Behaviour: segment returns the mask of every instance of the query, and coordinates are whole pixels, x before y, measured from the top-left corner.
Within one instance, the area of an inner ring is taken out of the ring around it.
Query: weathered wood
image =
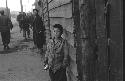
[[[108,59],[107,61],[108,57],[106,51],[107,50],[106,46],[107,48],[106,43],[107,43],[106,40],[107,39],[106,36],[106,30],[105,21],[104,14],[105,10],[104,12],[105,8],[104,10],[105,5],[104,4],[104,0],[96,0],[95,4],[96,8],[96,30],[97,38],[98,50],[97,55],[98,53],[98,59],[96,65],[96,77],[97,81],[108,81],[108,74],[107,76],[108,72],[108,68],[107,70],[108,61],[107,63]]]
[[[96,20],[95,9],[95,5],[94,7],[95,3],[94,0],[81,0],[80,2],[77,0],[73,0],[74,6],[74,21],[75,27],[76,39],[75,37],[76,41],[76,49],[78,50],[76,50],[78,70],[78,73],[79,77],[78,77],[80,81],[95,81],[95,70],[96,54],[96,48],[95,50],[96,46],[95,42],[96,40],[96,22],[95,18]]]
[[[83,66],[81,65],[82,63],[81,64],[82,58],[81,59],[82,55],[81,49],[82,50],[79,44],[81,43],[79,42],[81,42],[79,37],[80,35],[81,34],[77,32],[79,32],[80,20],[79,6],[79,0],[73,0],[73,11],[74,25],[75,25],[74,29],[75,41],[76,45],[75,43],[76,49],[76,59],[77,67],[78,75],[78,79],[82,81],[83,70]]]
[[[110,70],[109,76],[110,74],[109,81],[123,81],[123,21],[122,17],[123,19],[122,11],[123,13],[122,9],[123,5],[123,0],[108,0],[111,2],[109,3],[111,7],[110,8],[110,23],[109,21],[110,25],[110,34],[109,32],[110,36],[109,45],[110,49],[108,50],[110,50],[109,52],[110,58],[109,56],[110,66],[109,68]]]

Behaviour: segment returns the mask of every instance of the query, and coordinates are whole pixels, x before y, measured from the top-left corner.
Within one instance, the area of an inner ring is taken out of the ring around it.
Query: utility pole
[[[22,0],[20,0],[21,11],[23,14],[23,7]]]
[[[10,11],[8,7],[8,0],[6,0],[6,13],[8,14],[6,14],[10,19]]]
[[[6,7],[8,10],[8,1],[6,0]]]

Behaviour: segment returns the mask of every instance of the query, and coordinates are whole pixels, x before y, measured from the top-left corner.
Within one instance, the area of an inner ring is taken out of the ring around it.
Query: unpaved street
[[[4,51],[3,50],[2,42],[1,41],[1,36],[0,39],[0,81],[48,81],[49,77],[48,76],[48,72],[44,71],[43,68],[43,64],[42,57],[39,53],[37,49],[32,49],[33,47],[32,35],[31,33],[31,38],[27,40],[23,40],[25,39],[22,36],[22,32],[21,34],[18,27],[14,27],[14,28],[11,32],[11,37],[10,50],[6,52]]]

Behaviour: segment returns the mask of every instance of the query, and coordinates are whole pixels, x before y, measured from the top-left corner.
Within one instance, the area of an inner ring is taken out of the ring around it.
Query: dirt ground
[[[24,40],[23,35],[22,37],[22,32],[21,34],[18,26],[15,26],[11,32],[11,41],[9,47],[10,45],[10,50],[8,51],[3,51],[2,41],[1,40],[1,36],[0,39],[0,81],[48,81],[49,79],[48,72],[44,70],[43,69],[44,65],[43,67],[42,54],[41,56],[37,49],[32,49],[33,47],[32,32],[31,34],[31,38],[27,39],[29,40]]]

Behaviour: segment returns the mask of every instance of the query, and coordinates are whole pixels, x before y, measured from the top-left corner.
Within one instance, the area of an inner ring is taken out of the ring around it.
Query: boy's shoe
[[[7,47],[5,44],[4,49],[5,50],[9,50],[10,48],[7,44]]]
[[[29,38],[30,38],[29,34],[28,37]]]
[[[6,49],[9,50],[11,48],[8,46],[6,46]]]
[[[6,50],[6,46],[4,46],[4,50]]]

